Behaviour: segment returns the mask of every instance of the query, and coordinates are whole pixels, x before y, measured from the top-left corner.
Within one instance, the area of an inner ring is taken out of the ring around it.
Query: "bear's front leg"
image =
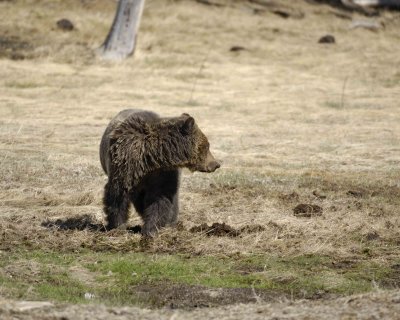
[[[126,223],[128,219],[129,207],[129,200],[126,192],[121,188],[114,186],[109,180],[105,186],[103,199],[104,211],[106,215],[106,219],[107,223],[106,228],[108,230],[116,228]]]
[[[177,213],[177,205],[173,203],[174,201],[165,196],[155,196],[153,195],[146,199],[145,204],[145,209],[142,216],[144,223],[142,233],[145,236],[153,236],[157,233],[159,229],[168,225],[176,223]]]

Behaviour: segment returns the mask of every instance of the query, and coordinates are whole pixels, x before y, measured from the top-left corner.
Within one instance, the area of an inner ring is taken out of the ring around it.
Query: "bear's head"
[[[198,127],[193,117],[188,114],[184,113],[178,119],[177,123],[179,131],[184,138],[190,140],[189,160],[185,167],[186,167],[193,172],[195,171],[206,172],[213,172],[221,166],[219,162],[213,156],[209,149],[210,145],[207,138],[204,134]]]

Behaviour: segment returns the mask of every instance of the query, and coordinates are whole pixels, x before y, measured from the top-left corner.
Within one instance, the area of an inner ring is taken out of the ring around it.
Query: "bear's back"
[[[139,117],[145,121],[145,122],[154,120],[160,118],[156,113],[149,111],[138,109],[125,109],[117,114],[110,122],[109,127],[114,125],[115,123],[124,121],[125,120],[129,117],[133,115],[135,115],[135,117]]]
[[[106,174],[108,174],[108,169],[110,160],[109,156],[110,140],[109,135],[114,128],[119,123],[124,121],[131,116],[138,117],[142,119],[146,122],[150,122],[160,118],[156,113],[149,111],[138,109],[125,109],[117,114],[110,122],[107,127],[102,137],[100,145],[100,160],[102,167]]]

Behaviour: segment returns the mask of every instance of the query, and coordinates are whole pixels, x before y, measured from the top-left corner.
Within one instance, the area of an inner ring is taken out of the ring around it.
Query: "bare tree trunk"
[[[134,53],[140,21],[142,14],[145,0],[119,0],[117,9],[111,29],[105,41],[99,51],[100,55],[105,59],[117,61],[123,60]]]

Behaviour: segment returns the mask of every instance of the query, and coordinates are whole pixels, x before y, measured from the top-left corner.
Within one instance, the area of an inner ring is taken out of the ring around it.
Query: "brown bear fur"
[[[178,199],[180,168],[188,167],[191,171],[214,172],[220,165],[209,152],[209,144],[206,137],[197,126],[193,118],[187,114],[183,114],[179,117],[161,118],[156,114],[148,111],[129,109],[120,112],[109,124],[103,135],[100,146],[100,158],[103,169],[108,176],[108,181],[105,187],[103,202],[106,216],[108,229],[115,228],[127,222],[130,202],[132,202],[136,210],[145,222],[142,231],[143,235],[154,235],[159,228],[176,223],[179,208]]]

